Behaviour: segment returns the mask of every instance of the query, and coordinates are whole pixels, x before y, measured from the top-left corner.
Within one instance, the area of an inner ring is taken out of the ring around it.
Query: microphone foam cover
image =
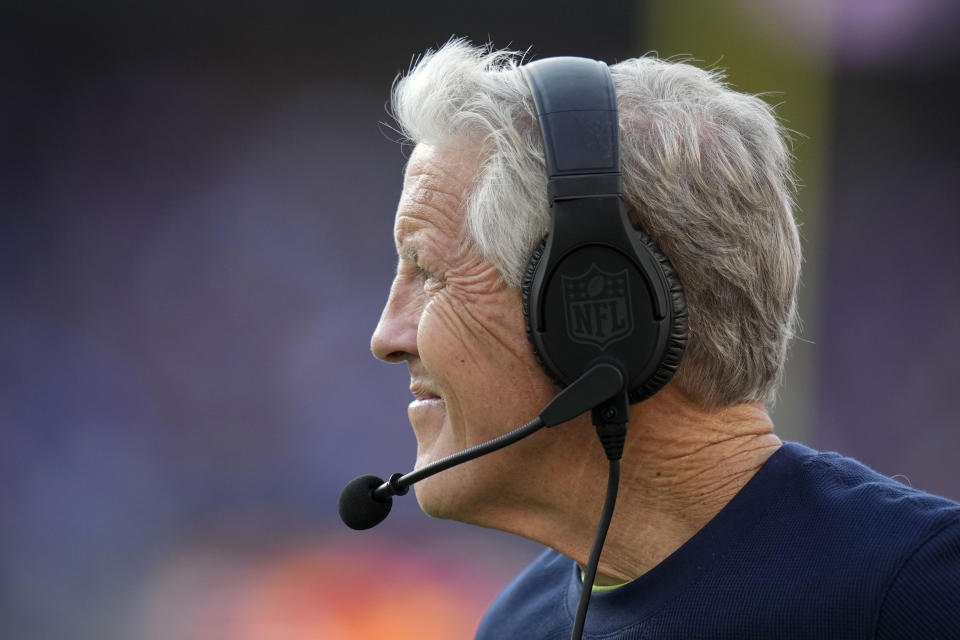
[[[356,530],[368,529],[382,522],[388,515],[392,507],[392,498],[381,501],[374,498],[373,491],[385,481],[381,478],[371,475],[364,475],[356,478],[346,485],[340,494],[338,506],[339,514],[343,522],[349,527]]]

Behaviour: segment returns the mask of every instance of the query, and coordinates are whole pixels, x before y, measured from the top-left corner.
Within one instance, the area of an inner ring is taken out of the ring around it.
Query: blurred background
[[[805,321],[774,416],[782,437],[843,452],[918,488],[960,500],[958,385],[960,378],[960,170],[959,4],[950,0],[614,0],[482,3],[169,0],[163,3],[107,1],[55,3],[42,1],[0,7],[0,637],[14,639],[467,639],[494,596],[541,548],[519,538],[425,517],[412,499],[398,500],[388,522],[369,532],[352,533],[339,522],[334,504],[342,485],[357,474],[409,470],[416,447],[406,419],[407,372],[373,360],[367,348],[393,273],[392,219],[405,163],[385,110],[391,82],[415,54],[457,35],[546,56],[572,53],[614,61],[654,51],[728,69],[733,85],[769,99],[794,133],[806,260],[801,313]]]

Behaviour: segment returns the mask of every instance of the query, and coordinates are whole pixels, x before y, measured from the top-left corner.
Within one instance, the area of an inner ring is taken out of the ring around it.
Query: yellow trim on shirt
[[[598,585],[594,584],[592,587],[592,592],[602,592],[611,591],[630,583],[628,582],[610,585]],[[585,576],[585,572],[581,568],[581,584]]]

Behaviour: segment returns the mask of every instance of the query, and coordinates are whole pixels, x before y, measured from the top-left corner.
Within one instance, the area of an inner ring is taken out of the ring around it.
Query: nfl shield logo
[[[584,274],[576,277],[562,276],[567,333],[574,342],[593,345],[604,351],[610,344],[631,335],[633,326],[627,269],[617,273],[606,273],[593,264]]]

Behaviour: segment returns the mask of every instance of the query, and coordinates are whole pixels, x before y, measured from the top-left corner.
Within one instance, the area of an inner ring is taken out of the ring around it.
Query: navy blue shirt
[[[960,639],[960,504],[918,491],[878,474],[854,460],[789,443],[780,448],[717,516],[668,558],[637,579],[612,591],[593,592],[582,638],[598,640],[762,638],[786,639]],[[570,635],[581,585],[579,567],[570,559],[548,549],[504,590],[482,620],[477,640],[566,640]]]

